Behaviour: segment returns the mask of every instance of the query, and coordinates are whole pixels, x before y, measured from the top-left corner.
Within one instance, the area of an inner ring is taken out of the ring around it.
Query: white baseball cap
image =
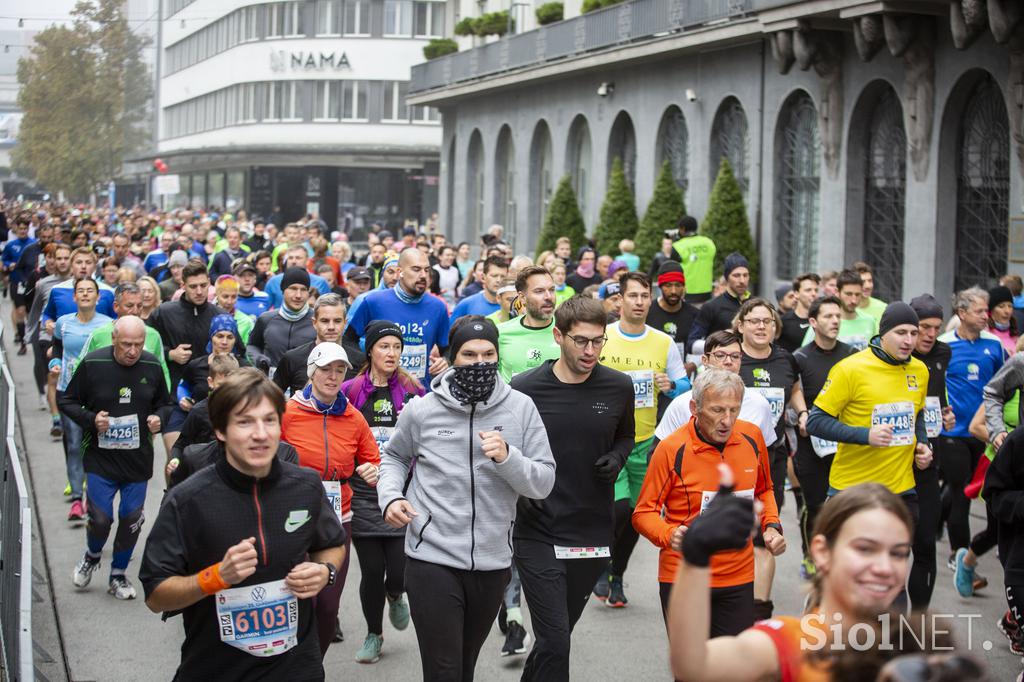
[[[324,367],[336,361],[340,361],[351,370],[352,366],[343,347],[337,343],[331,342],[322,342],[313,348],[307,360],[307,377],[311,377],[316,367]]]

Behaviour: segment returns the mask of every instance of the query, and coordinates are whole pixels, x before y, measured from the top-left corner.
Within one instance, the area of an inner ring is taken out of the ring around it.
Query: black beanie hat
[[[497,352],[498,346],[498,331],[493,322],[481,316],[474,315],[461,318],[461,323],[449,333],[449,361],[453,364],[462,345],[471,340],[480,339],[491,341]]]
[[[282,277],[281,284],[281,290],[282,292],[292,285],[300,284],[308,288],[310,285],[310,279],[309,274],[305,269],[297,267],[291,267],[286,270]]]
[[[404,345],[404,341],[401,328],[393,322],[385,320],[376,320],[369,323],[365,330],[365,353],[369,354],[376,343],[383,338],[387,336],[395,336]]]
[[[910,301],[910,305],[920,320],[936,318],[940,319],[944,319],[944,312],[941,305],[938,302],[931,294],[923,294]]]
[[[992,288],[988,292],[989,299],[988,304],[989,313],[998,305],[1002,303],[1013,303],[1013,296],[1009,288],[1000,285]]]
[[[746,258],[738,252],[732,252],[725,257],[724,264],[724,275],[727,279],[732,270],[741,267],[749,269],[749,264]]]
[[[899,300],[888,305],[882,315],[879,326],[879,335],[883,336],[897,326],[905,324],[911,324],[915,326],[919,325],[919,317],[912,307],[906,303]]]

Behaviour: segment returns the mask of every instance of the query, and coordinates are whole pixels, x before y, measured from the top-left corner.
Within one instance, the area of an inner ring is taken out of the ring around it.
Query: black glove
[[[754,526],[753,500],[737,497],[731,493],[734,488],[722,486],[707,508],[689,527],[682,539],[682,554],[687,563],[696,567],[707,567],[713,554],[723,551],[743,549],[751,538]]]
[[[594,474],[597,479],[604,483],[611,483],[615,482],[622,467],[623,463],[617,455],[607,453],[594,462]]]

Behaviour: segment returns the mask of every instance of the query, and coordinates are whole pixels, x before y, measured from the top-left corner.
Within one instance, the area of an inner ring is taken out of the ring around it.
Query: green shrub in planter
[[[538,24],[544,25],[563,20],[564,16],[564,7],[562,2],[557,1],[555,2],[548,2],[543,4],[536,8],[535,12]]]
[[[425,59],[430,60],[458,51],[458,45],[454,40],[447,38],[433,39],[423,48],[423,52]]]
[[[475,25],[475,19],[471,17],[466,17],[457,22],[454,28],[454,34],[458,36],[472,36],[476,34]]]
[[[507,10],[502,11],[486,13],[475,20],[474,24],[475,34],[480,37],[491,35],[503,36],[508,32],[509,26],[509,14]]]

